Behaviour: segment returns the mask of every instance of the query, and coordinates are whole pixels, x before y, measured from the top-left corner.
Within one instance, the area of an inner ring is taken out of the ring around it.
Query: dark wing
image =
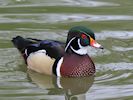
[[[14,37],[12,40],[13,43],[16,48],[22,53],[23,53],[24,49],[31,44],[33,44],[37,43],[37,41],[33,41],[33,40],[26,39],[20,36],[16,36],[18,37]]]
[[[40,42],[39,48],[42,49],[46,50],[47,55],[51,57],[52,58],[58,59],[56,58],[63,56],[65,49],[64,51],[65,45],[65,44],[61,42],[50,40],[44,40]]]
[[[30,38],[25,38],[18,36],[14,38],[13,39],[12,41],[16,48],[21,52],[25,59],[26,60],[29,55],[34,52],[36,52],[40,50],[45,50],[47,55],[51,57],[51,58],[55,58],[55,59],[62,56],[64,53],[64,49],[65,45],[64,43],[52,40],[41,40]]]

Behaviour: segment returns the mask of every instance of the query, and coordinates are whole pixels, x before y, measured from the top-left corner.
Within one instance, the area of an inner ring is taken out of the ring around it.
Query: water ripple
[[[127,70],[133,70],[133,63],[121,62],[117,63],[113,63],[103,64],[97,64],[97,71],[107,71],[109,70],[112,71],[110,70],[114,71]]]
[[[97,34],[96,33],[97,38],[101,40],[105,40],[107,38],[111,38],[124,39],[132,39],[133,37],[133,31],[103,31],[101,32]]]
[[[126,47],[113,46],[112,49],[115,51],[119,51],[123,52],[128,51],[133,51],[133,47],[128,47],[124,48]]]
[[[104,81],[107,85],[107,82],[119,81],[119,80],[128,78],[129,77],[133,74],[131,73],[124,73],[116,75],[115,76],[111,74],[106,74],[98,77],[97,76],[95,80],[97,81],[94,83],[104,83]]]
[[[87,100],[91,99],[92,100],[100,100],[115,99],[116,100],[116,98],[121,100],[121,98],[128,96],[133,96],[133,87],[132,89],[133,85],[131,84],[127,85],[112,85],[114,86],[107,85],[101,86],[103,85],[93,85],[92,89],[93,87],[94,90],[92,91],[95,91],[91,93],[91,92],[87,94]],[[96,95],[96,96],[93,95],[97,94]]]
[[[27,0],[15,0],[13,1],[9,0],[6,2],[1,1],[0,3],[3,8],[3,6],[6,7],[19,7],[24,6],[22,7],[27,6],[71,6],[76,7],[74,6],[78,7],[76,6],[81,7],[93,7],[108,6],[119,6],[119,4],[113,3],[109,2],[111,3],[98,1],[88,0],[83,0],[85,1],[81,0],[77,0],[79,1],[73,0],[54,0],[56,1],[51,0],[47,0],[41,1],[43,0],[39,0],[35,1],[37,0],[32,0],[32,2],[30,2]]]
[[[72,22],[89,21],[107,21],[122,20],[133,20],[133,16],[127,15],[97,15],[81,14],[56,14],[52,13],[50,14],[4,14],[0,15],[0,23],[7,23],[11,22],[13,23],[17,23],[21,22],[22,23],[26,22],[41,23],[58,23],[56,22],[65,23],[63,22],[67,23]]]

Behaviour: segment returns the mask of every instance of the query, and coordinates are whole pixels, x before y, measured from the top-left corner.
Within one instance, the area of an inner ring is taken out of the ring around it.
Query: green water
[[[0,0],[0,100],[133,100],[133,0]],[[102,44],[105,48],[103,51],[90,48],[89,53],[96,65],[96,73],[95,77],[79,78],[60,78],[47,76],[36,73],[31,71],[27,71],[26,66],[18,51],[15,49],[10,41],[14,36],[20,35],[24,37],[30,37],[42,39],[52,39],[61,41],[65,41],[66,39],[68,29],[76,25],[83,25],[89,27],[95,31],[97,41]]]

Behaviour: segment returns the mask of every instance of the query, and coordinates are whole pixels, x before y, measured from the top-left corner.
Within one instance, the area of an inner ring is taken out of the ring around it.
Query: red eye
[[[84,34],[81,35],[82,39],[86,39],[88,37]]]

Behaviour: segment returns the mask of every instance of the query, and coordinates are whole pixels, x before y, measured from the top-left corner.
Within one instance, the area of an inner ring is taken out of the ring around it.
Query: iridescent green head
[[[67,52],[68,49],[73,49],[71,50],[78,54],[86,54],[87,50],[85,48],[89,46],[96,47],[96,48],[100,48],[102,49],[103,47],[95,41],[95,36],[94,32],[90,29],[86,27],[82,26],[77,26],[73,27],[69,30],[67,38],[66,46],[65,51]]]

